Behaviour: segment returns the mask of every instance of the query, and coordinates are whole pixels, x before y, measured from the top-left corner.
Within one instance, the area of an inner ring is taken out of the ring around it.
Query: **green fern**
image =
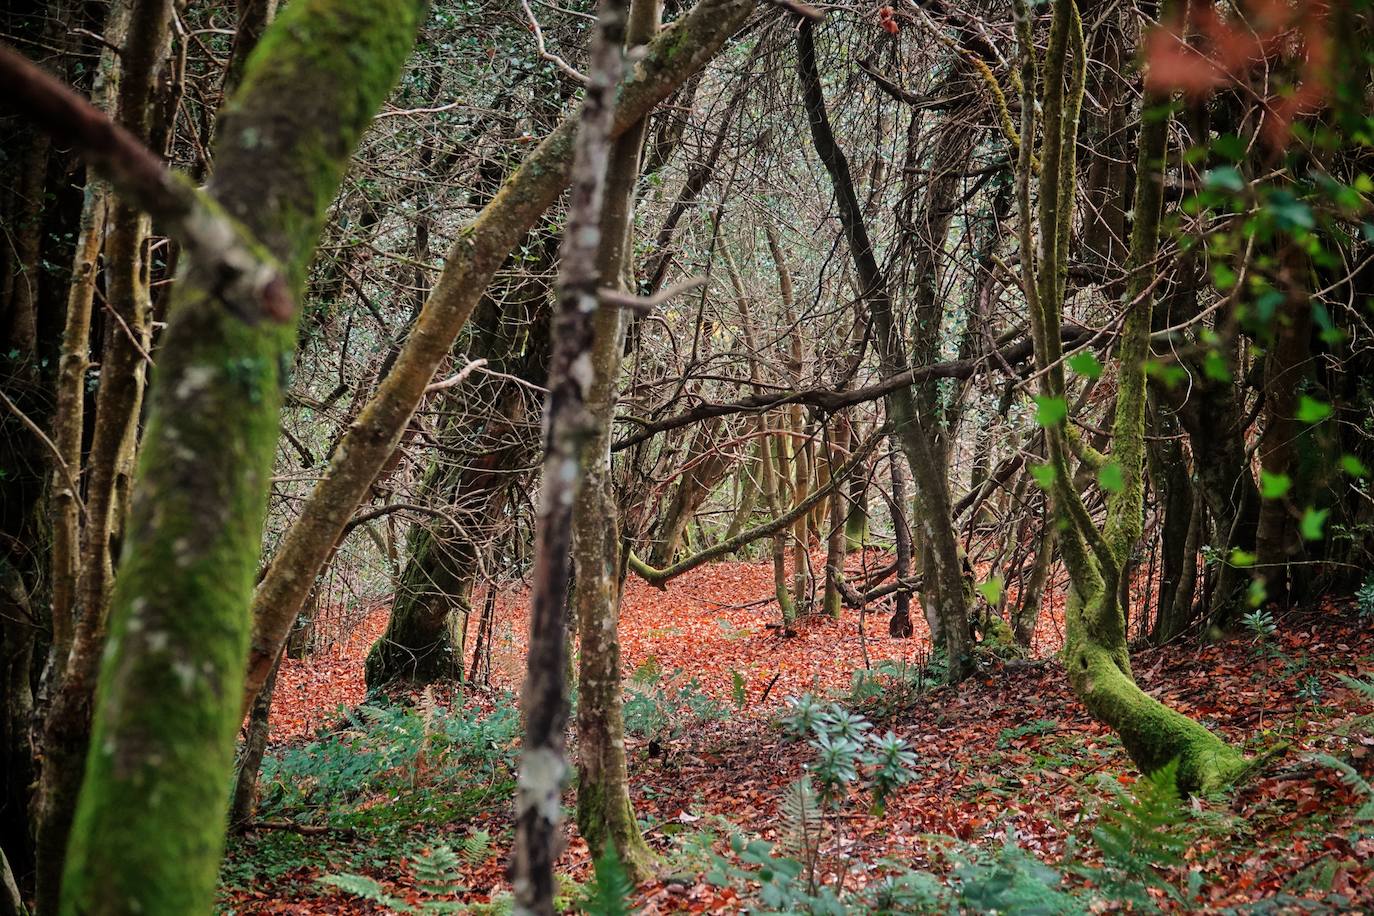
[[[582,908],[590,916],[630,916],[631,910],[630,901],[635,889],[613,846],[608,846],[604,852],[594,863],[594,876],[587,889]]]
[[[491,856],[492,840],[490,833],[485,830],[478,830],[463,839],[459,847],[459,853],[464,863],[473,868],[481,866]]]
[[[1339,679],[1349,688],[1364,697],[1370,706],[1374,706],[1374,680],[1366,680],[1345,675],[1338,675]],[[1374,713],[1358,715],[1338,728],[1339,733],[1347,734],[1353,731],[1363,731],[1374,727]]]
[[[1102,811],[1100,824],[1092,833],[1106,867],[1092,875],[1103,889],[1110,889],[1119,899],[1129,899],[1141,908],[1153,910],[1156,906],[1146,887],[1155,888],[1177,901],[1182,897],[1178,887],[1159,873],[1161,869],[1182,867],[1189,840],[1185,826],[1188,816],[1177,787],[1177,760],[1136,782],[1134,793],[1126,793],[1113,779],[1105,782],[1118,794],[1115,803]]]
[[[428,895],[437,897],[452,896],[462,893],[465,888],[462,878],[462,864],[457,853],[448,845],[438,844],[424,851],[415,860],[412,866],[412,871],[418,888]]]
[[[783,793],[780,806],[781,828],[780,851],[808,867],[814,862],[818,853],[821,833],[822,815],[818,798],[809,776],[804,776],[787,786]]]
[[[380,883],[370,878],[354,874],[344,873],[328,875],[318,879],[317,883],[333,887],[343,892],[399,913],[415,913],[416,911],[404,901],[388,893]]]
[[[1349,787],[1355,794],[1363,799],[1363,803],[1354,813],[1355,820],[1361,822],[1374,823],[1374,786],[1347,762],[1323,753],[1315,753],[1310,758],[1316,762],[1337,770],[1343,783]]]

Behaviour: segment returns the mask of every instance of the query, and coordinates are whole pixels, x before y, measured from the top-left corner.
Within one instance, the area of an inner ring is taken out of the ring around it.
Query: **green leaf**
[[[1209,351],[1204,358],[1203,370],[1206,376],[1211,380],[1225,383],[1232,381],[1232,374],[1224,357],[1215,351]]]
[[[1063,398],[1040,396],[1034,398],[1037,407],[1036,422],[1043,427],[1048,427],[1058,425],[1067,417],[1067,404]]]
[[[1266,499],[1279,499],[1288,493],[1292,484],[1290,475],[1279,473],[1272,473],[1266,470],[1261,470],[1261,483],[1260,488],[1262,497]]]
[[[1098,379],[1101,375],[1104,368],[1095,355],[1089,351],[1082,351],[1068,358],[1067,364],[1075,373],[1090,379]]]
[[[1224,263],[1217,263],[1212,268],[1212,275],[1213,283],[1219,291],[1225,291],[1229,290],[1235,286],[1237,282],[1237,276],[1234,270]]]
[[[1236,548],[1232,551],[1229,562],[1232,566],[1239,567],[1246,567],[1254,565],[1258,559],[1256,554]]]
[[[996,605],[1000,599],[1002,593],[1003,583],[1002,578],[998,576],[994,576],[977,586],[979,594],[990,604]]]
[[[1210,189],[1237,192],[1243,191],[1246,186],[1246,182],[1237,169],[1232,166],[1220,166],[1209,171],[1204,178],[1204,186]]]
[[[1341,461],[1343,470],[1350,476],[1359,478],[1365,476],[1369,473],[1367,468],[1364,464],[1356,455],[1346,453],[1342,456]]]
[[[1051,464],[1041,464],[1033,465],[1030,470],[1033,477],[1039,486],[1043,489],[1048,490],[1053,484],[1057,476],[1055,467]]]
[[[1315,226],[1315,219],[1311,209],[1306,202],[1300,200],[1287,191],[1275,191],[1269,198],[1266,207],[1281,227],[1286,229],[1299,228],[1312,230]]]
[[[1320,540],[1323,536],[1324,523],[1330,511],[1329,509],[1317,509],[1309,506],[1305,511],[1300,521],[1300,533],[1303,539],[1311,541]]]
[[[1124,475],[1118,462],[1112,462],[1102,466],[1098,472],[1098,481],[1103,490],[1114,493],[1120,492],[1124,486]]]
[[[1264,579],[1260,578],[1251,579],[1247,594],[1247,602],[1252,607],[1258,607],[1262,605],[1268,597],[1266,585]]]
[[[1172,363],[1166,364],[1154,360],[1146,361],[1144,368],[1147,375],[1157,378],[1167,387],[1172,388],[1187,379],[1187,371],[1180,366]]]
[[[1240,162],[1245,158],[1247,151],[1247,144],[1237,136],[1232,134],[1224,134],[1216,138],[1211,145],[1212,149],[1216,154],[1233,162]]]
[[[1318,423],[1332,415],[1334,408],[1329,404],[1304,395],[1300,397],[1300,401],[1296,416],[1299,421],[1307,423]]]

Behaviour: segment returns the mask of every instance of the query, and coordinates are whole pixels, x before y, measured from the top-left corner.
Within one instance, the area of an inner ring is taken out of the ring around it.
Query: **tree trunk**
[[[618,631],[622,593],[621,533],[611,473],[610,443],[627,325],[623,309],[603,307],[598,311],[591,357],[593,377],[586,404],[595,429],[583,446],[580,460],[584,479],[577,496],[573,520],[574,597],[580,650],[578,674],[579,703],[577,715],[578,753],[577,824],[593,856],[599,857],[612,848],[633,881],[647,878],[654,858],[639,830],[629,793],[622,708],[621,661]],[[597,263],[600,286],[623,290],[631,286],[635,192],[648,122],[647,116],[626,131],[610,146],[604,204],[600,219],[601,240]],[[632,0],[625,31],[625,46],[631,51],[648,43],[658,31],[662,10],[659,0]],[[696,504],[728,465],[716,454],[690,472],[691,483],[702,495],[684,500],[677,507],[678,518],[690,518]],[[711,435],[706,427],[698,432],[706,448],[711,448]],[[689,477],[682,478],[679,491],[689,488]]]
[[[446,356],[492,277],[539,216],[557,200],[568,182],[576,117],[568,118],[539,144],[467,228],[459,232],[429,299],[392,368],[341,441],[330,466],[283,539],[268,573],[254,595],[253,631],[242,707],[245,714],[335,541],[395,448],[437,367]],[[614,132],[624,131],[709,61],[756,6],[748,0],[703,0],[651,43],[619,95]]]
[[[844,578],[847,542],[845,526],[846,506],[841,494],[838,490],[828,500],[828,521],[825,589],[822,612],[838,620],[842,610],[842,596],[840,585]],[[849,424],[839,417],[832,427],[829,467],[839,467],[849,446]]]
[[[270,673],[264,688],[255,701],[246,726],[246,732],[239,755],[228,820],[230,830],[240,830],[251,821],[256,811],[259,796],[258,789],[258,777],[270,733],[270,713],[283,653]]]
[[[940,618],[951,683],[961,681],[972,672],[973,661],[967,597],[952,523],[945,466],[937,453],[933,436],[917,412],[911,387],[892,390],[885,398],[889,423],[911,467],[916,496],[922,510],[920,539],[925,547],[925,601]],[[846,159],[831,130],[816,64],[812,24],[808,21],[798,29],[798,68],[815,147],[831,178],[852,255],[873,322],[875,342],[884,376],[898,375],[908,369],[905,342],[893,310],[888,281],[876,262]]]
[[[1247,765],[1242,755],[1195,721],[1167,707],[1139,689],[1132,677],[1119,588],[1130,554],[1141,533],[1145,436],[1145,366],[1148,356],[1168,120],[1145,117],[1142,122],[1125,297],[1127,307],[1119,342],[1118,393],[1112,431],[1112,459],[1121,471],[1121,484],[1108,495],[1106,525],[1099,530],[1074,486],[1068,463],[1069,441],[1064,418],[1044,425],[1053,477],[1048,483],[1059,523],[1062,551],[1071,582],[1066,602],[1064,660],[1072,689],[1095,718],[1112,728],[1141,771],[1151,773],[1177,760],[1179,787],[1185,791],[1218,789],[1239,775]],[[1076,141],[1086,66],[1081,23],[1074,0],[1056,0],[1043,74],[1044,100],[1037,106],[1035,60],[1029,10],[1024,0],[1017,0],[1016,23],[1021,62],[1022,124],[1017,163],[1019,224],[1025,292],[1029,301],[1042,397],[1065,401],[1066,387],[1060,334],[1074,202]],[[1038,204],[1039,245],[1033,244],[1030,189],[1037,108],[1044,113]],[[1143,104],[1151,108],[1167,104],[1168,98],[1148,91]]]
[[[587,451],[602,440],[595,399],[598,380],[603,392],[614,391],[616,376],[597,378],[595,356],[619,353],[621,314],[599,303],[606,247],[624,245],[624,236],[603,237],[603,205],[612,154],[615,89],[620,80],[627,4],[624,0],[602,0],[589,54],[589,77],[574,143],[571,190],[562,247],[545,418],[543,477],[536,530],[526,674],[520,701],[525,727],[515,808],[515,839],[510,872],[519,914],[554,916],[554,864],[562,845],[560,833],[562,783],[566,769],[563,751],[568,710],[566,609],[572,562],[575,510],[598,484],[586,476]],[[590,546],[584,538],[577,546],[579,555],[605,570],[604,541]],[[618,693],[618,672],[602,671],[601,691],[609,679]],[[614,651],[609,645],[596,659],[603,666]],[[604,590],[606,576],[595,576],[597,586]],[[602,334],[602,353],[597,354],[597,333]],[[609,601],[600,611],[609,614]]]
[[[61,907],[68,912],[206,913],[212,907],[219,866],[248,631],[247,608],[257,570],[284,383],[296,339],[296,300],[325,215],[357,141],[399,73],[419,22],[422,4],[304,1],[292,6],[269,32],[223,119],[215,179],[204,193],[165,172],[156,156],[66,90],[7,54],[4,66],[21,80],[20,104],[83,151],[125,199],[139,204],[181,241],[185,251],[151,397],[149,417],[101,667],[90,745],[101,750],[88,758],[65,862]],[[156,786],[157,805],[148,806],[149,786]]]
[[[75,619],[69,639],[55,640],[51,652],[52,701],[42,725],[44,754],[37,796],[39,819],[37,838],[36,905],[40,913],[57,912],[66,853],[90,740],[94,691],[105,646],[115,574],[114,559],[126,522],[151,329],[151,304],[145,246],[149,233],[149,218],[131,202],[111,201],[105,250],[107,300],[114,320],[106,322],[91,444],[88,457],[84,524],[81,528],[73,604],[53,611]],[[170,0],[135,0],[112,7],[108,22],[117,34],[125,33],[116,95],[119,120],[134,138],[146,143],[150,138],[153,89],[157,71],[167,56],[172,8]],[[85,396],[83,370],[73,381],[81,392],[69,391],[63,407],[71,408]],[[77,326],[67,328],[84,336],[90,321],[79,314],[67,316]],[[81,429],[67,429],[66,447],[80,449]],[[85,341],[74,341],[73,357],[83,363]],[[57,539],[65,552],[70,528]],[[71,561],[55,552],[54,561],[69,565]],[[78,407],[75,418],[62,418],[64,426],[81,417]]]

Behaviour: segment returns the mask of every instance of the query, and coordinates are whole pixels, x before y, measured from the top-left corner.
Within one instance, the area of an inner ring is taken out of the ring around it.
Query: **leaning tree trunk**
[[[98,686],[91,745],[65,865],[61,907],[69,913],[208,913],[214,904],[241,696],[252,589],[257,570],[285,378],[296,340],[297,297],[324,218],[355,145],[397,77],[420,23],[424,3],[300,0],[268,31],[222,121],[215,179],[204,193],[165,171],[157,157],[78,98],[11,54],[2,57],[9,96],[87,155],[126,199],[137,203],[182,243],[185,252],[150,399],[150,410]]]
[[[648,876],[653,857],[640,832],[629,795],[622,709],[621,662],[618,632],[622,591],[620,526],[612,483],[610,453],[612,428],[627,323],[622,309],[603,306],[596,315],[591,359],[592,379],[586,406],[595,430],[582,446],[581,459],[583,479],[577,495],[573,520],[574,602],[579,643],[577,734],[578,752],[577,824],[594,857],[613,849],[634,881]],[[648,118],[643,118],[614,141],[609,152],[597,263],[600,286],[622,290],[631,274],[634,198]],[[658,30],[661,16],[660,0],[632,0],[625,32],[626,47],[632,49],[647,44]],[[710,488],[696,477],[709,472],[699,466],[690,475],[692,483],[704,491]],[[677,509],[682,517],[690,517],[694,501],[689,497]],[[703,442],[710,448],[710,435],[702,430]],[[679,491],[688,489],[689,479],[685,475]]]
[[[327,472],[312,491],[299,517],[287,532],[254,598],[254,621],[242,708],[245,714],[341,531],[396,448],[437,367],[448,356],[453,343],[488,284],[518,241],[566,188],[572,161],[572,141],[577,119],[568,117],[529,154],[488,204],[456,238],[425,307],[387,375],[340,442]],[[627,129],[709,61],[755,8],[753,0],[702,0],[650,44],[620,92],[613,133]]]
[[[1106,525],[1099,530],[1075,488],[1068,460],[1070,447],[1065,416],[1044,424],[1052,476],[1049,486],[1059,523],[1062,552],[1071,579],[1065,606],[1065,642],[1062,654],[1072,689],[1093,716],[1114,730],[1141,771],[1152,773],[1177,760],[1179,786],[1186,791],[1216,789],[1237,777],[1248,765],[1241,754],[1198,723],[1159,702],[1139,688],[1132,676],[1119,588],[1133,544],[1141,536],[1145,437],[1145,366],[1148,359],[1154,273],[1162,202],[1167,119],[1146,117],[1142,122],[1125,297],[1126,313],[1120,336],[1118,384],[1111,459],[1120,470],[1120,485],[1108,494]],[[1060,334],[1074,202],[1076,141],[1086,65],[1081,22],[1075,0],[1055,0],[1049,46],[1044,62],[1044,100],[1037,106],[1037,79],[1030,13],[1025,0],[1016,0],[1016,23],[1021,59],[1021,130],[1017,162],[1019,225],[1025,293],[1027,297],[1043,399],[1067,404]],[[1038,247],[1032,240],[1031,176],[1037,107],[1043,112],[1045,125],[1039,154]],[[1149,90],[1143,103],[1151,109],[1168,103],[1168,98]]]
[[[925,599],[941,620],[950,682],[960,682],[972,672],[973,662],[968,600],[952,519],[945,469],[926,418],[918,415],[911,387],[894,389],[884,397],[889,423],[910,465],[917,500],[921,506]],[[798,70],[815,147],[831,178],[852,256],[874,326],[874,339],[884,377],[902,374],[908,367],[906,344],[894,311],[888,279],[877,263],[845,156],[835,139],[828,117],[816,61],[812,24],[808,21],[798,29]]]

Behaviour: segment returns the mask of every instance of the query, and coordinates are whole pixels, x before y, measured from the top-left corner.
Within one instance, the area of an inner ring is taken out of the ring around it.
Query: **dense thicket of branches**
[[[39,911],[204,912],[212,893],[235,727],[248,712],[233,820],[250,818],[276,664],[327,646],[383,602],[392,620],[367,661],[368,686],[489,677],[493,589],[533,581],[517,889],[523,907],[548,913],[565,724],[567,641],[581,645],[579,826],[595,849],[617,846],[633,872],[649,865],[626,793],[616,625],[626,576],[659,584],[730,555],[772,559],[780,633],[802,616],[883,609],[893,636],[911,636],[913,603],[955,683],[977,670],[986,649],[1030,652],[1045,593],[1068,589],[1063,661],[1075,691],[1150,772],[1178,758],[1184,788],[1223,788],[1254,763],[1134,687],[1128,654],[1134,642],[1213,638],[1251,614],[1352,590],[1374,562],[1371,176],[1371,12],[1365,0],[1234,5],[918,0],[825,8],[734,0],[657,3],[616,4],[292,0],[185,6],[161,0],[13,5],[0,18],[0,136],[0,693],[0,851]]]

